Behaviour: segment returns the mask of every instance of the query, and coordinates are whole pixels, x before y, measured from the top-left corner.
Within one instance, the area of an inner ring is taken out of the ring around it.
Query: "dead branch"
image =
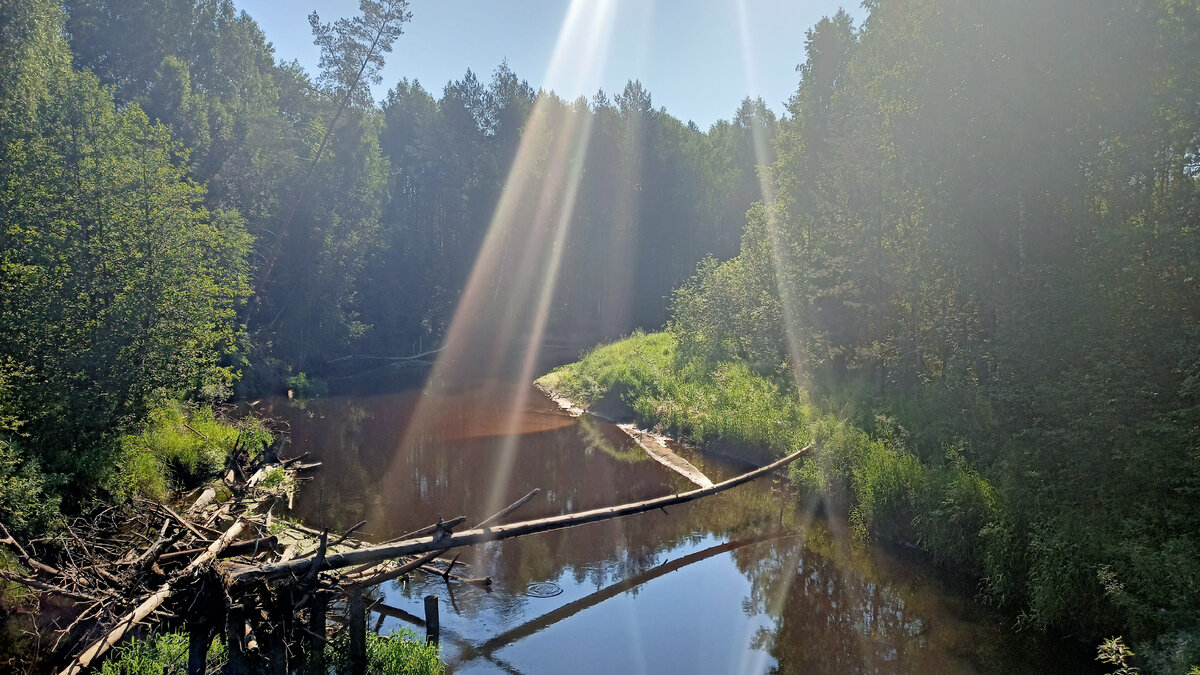
[[[120,619],[116,626],[102,639],[94,643],[77,657],[68,667],[61,671],[60,675],[73,675],[87,669],[94,660],[120,641],[129,629],[145,619],[165,601],[173,592],[172,582],[167,582],[151,595],[147,597],[132,611]],[[180,577],[185,577],[211,561],[240,534],[244,526],[244,521],[239,518],[219,539],[211,544],[205,552],[195,558],[182,572]]]
[[[402,576],[412,570],[420,568],[431,562],[448,549],[441,549],[431,551],[394,569],[384,572],[357,582],[360,586],[367,587],[377,585]],[[485,527],[499,520],[522,506],[539,493],[541,489],[535,488],[523,497],[478,524],[476,528]],[[439,523],[441,533],[450,534],[451,525]],[[374,565],[370,565],[355,571],[365,571]],[[458,576],[454,578],[466,581]],[[490,578],[486,583],[490,587]],[[445,573],[449,576],[449,570]]]
[[[399,542],[326,555],[322,563],[323,569],[339,569],[354,565],[492,541],[565,528],[622,517],[688,502],[718,493],[757,478],[792,462],[809,450],[809,446],[768,465],[707,488],[703,488],[684,493],[645,501],[499,526],[478,528],[441,537],[429,536],[404,540]],[[240,566],[231,571],[231,576],[235,585],[242,584],[261,579],[278,579],[296,575],[308,570],[312,563],[308,561],[290,561],[258,566]]]

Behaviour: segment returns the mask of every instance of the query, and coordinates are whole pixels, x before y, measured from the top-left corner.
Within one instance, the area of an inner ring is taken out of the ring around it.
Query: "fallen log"
[[[19,543],[10,534],[4,525],[0,523],[0,531],[3,535],[3,539],[0,539],[0,545],[8,545],[14,548],[17,552],[20,559],[23,564],[37,572],[50,576],[60,576],[60,571],[52,566],[46,565],[31,557]]]
[[[9,581],[23,585],[33,589],[56,594],[69,599],[98,602],[103,602],[102,599],[90,594],[82,593],[58,586],[41,582],[35,579],[31,579],[6,570],[0,569],[0,578]]]
[[[421,568],[434,560],[448,549],[435,549],[414,560],[399,566],[395,569],[372,576],[357,583],[364,587],[374,586],[399,577],[415,569]],[[475,529],[486,527],[506,516],[522,506],[539,493],[541,489],[535,488],[517,501],[479,523]],[[452,534],[449,528],[442,523],[442,528],[435,536]],[[490,586],[490,578],[485,585]],[[457,576],[456,579],[468,581]]]
[[[130,629],[153,613],[173,592],[172,582],[167,582],[151,595],[147,597],[133,610],[121,618],[113,629],[104,637],[94,643],[78,656],[68,667],[61,671],[59,675],[74,675],[87,669],[93,661],[119,642]],[[185,577],[212,560],[240,534],[244,526],[244,521],[239,518],[219,539],[215,541],[200,555],[195,558],[181,573],[180,578]]]
[[[794,461],[811,448],[809,446],[768,465],[709,487],[675,495],[617,506],[492,527],[483,527],[443,536],[428,536],[327,555],[321,562],[321,569],[336,569],[408,555],[412,555],[505,539],[530,534],[567,528],[640,513],[688,502],[718,493],[757,478]],[[293,561],[263,565],[245,565],[233,568],[229,576],[234,585],[239,585],[262,579],[278,579],[307,573],[312,566],[312,562],[307,560]]]
[[[277,550],[278,542],[277,537],[272,536],[258,539],[237,542],[230,545],[216,557],[224,558],[249,554],[254,555],[261,552]],[[160,562],[167,562],[203,553],[207,547],[175,551],[163,554],[158,557]]]
[[[210,504],[215,500],[217,494],[215,489],[210,487],[204,490],[200,496],[185,513],[186,516],[191,517],[197,516]]]

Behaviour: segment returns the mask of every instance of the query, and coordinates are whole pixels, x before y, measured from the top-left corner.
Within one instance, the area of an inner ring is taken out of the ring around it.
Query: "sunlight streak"
[[[790,291],[790,285],[784,282],[784,272],[794,261],[786,260],[787,249],[782,241],[777,214],[779,207],[769,173],[770,153],[764,127],[752,120],[750,125],[758,178],[777,285],[784,316],[784,331],[792,373],[797,385],[797,395],[804,391],[800,371],[802,354],[797,336],[794,296]],[[758,91],[749,15],[745,0],[737,0],[738,29],[741,60],[749,90]],[[743,657],[740,672],[765,672],[769,652],[749,651]],[[765,599],[777,609],[782,608],[798,573],[784,574],[785,581],[778,586],[776,596]],[[800,535],[801,545],[796,547],[788,562],[789,569],[796,570],[803,547],[804,535]],[[810,508],[802,511],[800,532],[807,532],[815,511]]]
[[[752,123],[751,130],[757,166],[763,168],[758,171],[758,175],[780,299],[784,315],[784,331],[793,372],[798,388],[802,385],[800,368],[802,352],[797,336],[798,332],[795,313],[795,299],[789,284],[785,283],[785,270],[794,267],[795,260],[790,260],[778,226],[778,207],[773,185],[766,169],[769,164],[768,140],[762,127]],[[750,19],[745,0],[737,0],[737,7],[741,60],[749,91],[758,91],[754,53],[751,47],[753,40],[750,29]]]
[[[520,382],[533,382],[575,211],[575,205],[592,131],[591,115],[572,113],[568,105],[544,90],[535,100],[486,235],[447,332],[445,342],[398,452],[402,451],[436,425],[433,398],[470,382],[518,375]],[[573,0],[565,17],[544,82],[572,83],[573,90],[599,83],[611,39],[615,0],[596,2]],[[518,387],[511,399],[501,402],[503,423],[488,461],[491,465],[492,494],[487,501],[489,513],[504,506],[532,387]]]

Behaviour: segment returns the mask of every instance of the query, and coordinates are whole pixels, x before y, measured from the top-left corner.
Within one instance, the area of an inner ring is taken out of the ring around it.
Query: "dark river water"
[[[493,579],[492,591],[418,574],[406,583],[388,582],[374,596],[388,606],[421,617],[424,595],[439,597],[444,659],[453,673],[1058,673],[1091,671],[1088,650],[1073,643],[1031,645],[970,601],[971,588],[946,588],[934,569],[909,556],[852,542],[843,528],[799,508],[785,480],[765,477],[715,496],[662,511],[484,545],[464,552],[457,574]],[[543,492],[508,518],[509,522],[640,500],[693,489],[694,485],[656,462],[614,425],[589,415],[571,418],[527,384],[493,381],[435,394],[412,391],[375,396],[268,402],[268,413],[291,424],[292,455],[305,450],[324,463],[297,495],[293,513],[311,525],[338,531],[366,519],[370,539],[386,540],[435,521],[465,514],[472,525],[537,487]],[[747,467],[679,448],[680,452],[715,481],[745,471]],[[378,617],[383,631],[412,625],[394,613]]]

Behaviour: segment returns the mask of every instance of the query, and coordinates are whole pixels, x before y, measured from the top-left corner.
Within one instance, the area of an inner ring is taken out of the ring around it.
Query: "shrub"
[[[308,398],[315,398],[323,396],[328,393],[328,386],[325,380],[315,377],[311,377],[303,372],[292,376],[287,379],[287,386],[290,393],[301,399]]]
[[[272,437],[270,433],[256,421],[237,424],[217,419],[210,408],[189,406],[177,401],[173,401],[153,411],[141,432],[122,437],[119,470],[113,481],[113,491],[120,496],[139,494],[162,499],[173,489],[195,485],[218,474],[225,463],[226,458],[237,444],[254,452]]]
[[[47,495],[47,480],[34,461],[23,458],[15,446],[0,438],[0,520],[9,530],[11,534],[19,539],[27,539],[31,534],[43,532],[58,515],[59,497]]]

